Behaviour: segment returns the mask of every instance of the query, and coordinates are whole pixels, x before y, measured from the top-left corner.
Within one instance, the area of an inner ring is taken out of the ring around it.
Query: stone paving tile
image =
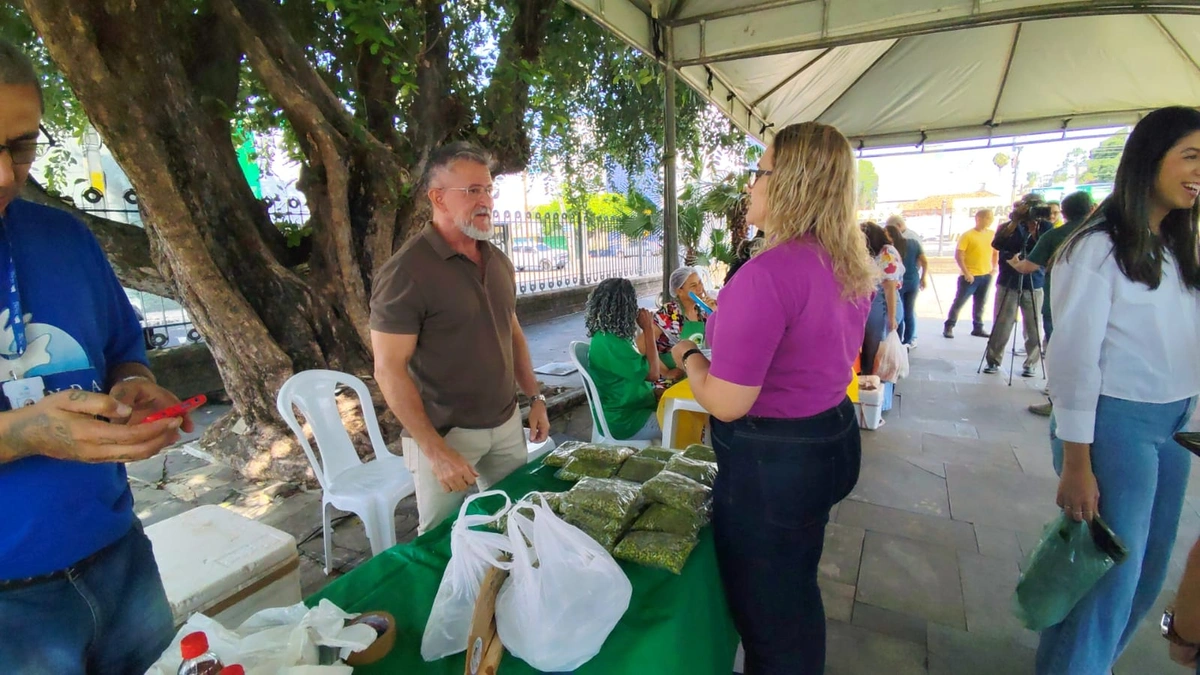
[[[234,482],[241,482],[237,473],[230,467],[224,465],[207,464],[203,466],[178,473],[165,485],[165,489],[178,499],[185,501],[195,501],[210,492],[230,487]]]
[[[1015,561],[997,559],[960,551],[959,563],[968,631],[974,635],[985,635],[1005,638],[1032,649],[1037,649],[1037,634],[1024,628],[1011,611],[1004,611],[1010,604],[1020,573],[1018,565]]]
[[[910,456],[905,458],[909,463],[927,472],[940,478],[945,479],[945,463],[942,462],[924,458],[920,456]]]
[[[186,471],[208,467],[209,463],[204,460],[191,455],[175,446],[154,457],[127,464],[127,474],[132,478],[152,484],[160,483],[164,473],[168,479]]]
[[[936,410],[928,408],[915,410],[911,408],[906,410],[894,411],[885,414],[886,425],[879,432],[882,437],[896,430],[910,430],[922,433],[935,433],[951,436],[958,436],[968,438],[978,438],[978,430],[972,425],[957,419],[948,419],[937,416]],[[864,432],[864,438],[870,433]]]
[[[927,639],[927,621],[907,614],[877,607],[861,602],[855,602],[854,606],[852,624],[882,634],[924,646]]]
[[[903,613],[951,626],[962,628],[966,625],[956,552],[950,548],[874,532],[866,533],[856,601]]]
[[[919,455],[921,451],[921,440],[924,433],[921,429],[900,427],[899,423],[894,423],[889,419],[883,428],[878,430],[865,430],[861,432],[864,451],[885,452],[899,456]]]
[[[863,543],[865,533],[863,529],[834,522],[830,522],[826,528],[823,553],[819,566],[819,574],[827,579],[852,586],[857,583]]]
[[[827,646],[826,675],[861,675],[869,673],[886,673],[890,675],[926,675],[926,647],[921,645],[837,621],[829,621],[827,628]]]
[[[936,516],[948,516],[950,512],[945,480],[914,465],[902,458],[889,453],[873,452],[864,449],[859,481],[849,497],[854,500]]]
[[[831,620],[849,623],[852,617],[856,588],[852,585],[846,584],[819,577],[818,583],[827,620]]]
[[[975,532],[969,523],[954,521],[946,517],[924,515],[862,502],[848,501],[839,513],[839,524],[941,545],[953,549],[973,552],[978,551]]]
[[[928,630],[928,675],[1015,675],[1033,673],[1035,650],[1008,641],[931,623]]]
[[[1019,471],[1020,467],[1010,443],[976,439],[969,439],[926,433],[923,437],[921,458],[939,462],[969,465],[979,464]],[[987,432],[980,430],[981,436]]]
[[[1036,531],[1057,514],[1055,499],[1057,488],[1056,480],[988,467],[977,467],[948,464],[947,469],[947,484],[950,497],[951,511],[953,519],[979,524],[994,525],[1019,531],[1030,530]]]
[[[161,490],[134,482],[131,486],[134,502],[134,511],[144,526],[148,526],[194,508],[194,505],[177,499],[165,490]]]
[[[1017,532],[1002,527],[980,524],[974,525],[979,553],[985,556],[1015,562],[1020,562],[1024,556],[1019,543]]]

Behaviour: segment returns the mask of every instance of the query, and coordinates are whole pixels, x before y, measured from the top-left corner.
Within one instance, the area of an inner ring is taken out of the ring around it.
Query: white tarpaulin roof
[[[1133,124],[1147,111],[1167,105],[1200,106],[1200,2],[1073,0],[567,0],[632,45],[675,69],[682,79],[724,111],[741,128],[762,141],[787,124],[813,120],[835,125],[858,147],[885,147]]]

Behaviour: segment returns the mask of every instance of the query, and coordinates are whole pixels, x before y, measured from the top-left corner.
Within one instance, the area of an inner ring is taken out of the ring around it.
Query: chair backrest
[[[604,415],[597,388],[588,370],[590,365],[589,352],[590,346],[588,342],[578,341],[573,341],[570,346],[571,358],[578,369],[584,382],[585,394],[591,410],[595,427],[599,432],[599,436],[606,440],[614,440],[610,431]]]
[[[294,433],[305,452],[323,489],[327,489],[327,483],[342,472],[361,463],[337,406],[336,394],[339,386],[349,386],[357,395],[366,428],[377,460],[386,450],[368,388],[360,379],[346,373],[328,370],[309,370],[296,373],[282,386],[277,397],[277,410]],[[320,454],[320,461],[308,441],[293,409],[298,409],[309,425]]]

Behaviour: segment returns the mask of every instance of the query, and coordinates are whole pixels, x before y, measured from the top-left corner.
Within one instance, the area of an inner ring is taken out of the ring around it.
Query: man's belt
[[[31,577],[6,580],[0,580],[0,593],[29,587],[60,580],[78,578],[99,559],[117,545],[124,537],[88,556],[76,563],[66,568],[46,574]]]

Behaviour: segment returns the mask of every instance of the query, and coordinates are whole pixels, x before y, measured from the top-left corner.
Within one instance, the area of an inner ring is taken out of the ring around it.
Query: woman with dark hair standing
[[[590,339],[588,372],[594,380],[609,429],[615,438],[622,440],[653,440],[661,436],[656,414],[657,396],[653,383],[661,377],[661,364],[655,343],[653,317],[648,310],[640,308],[633,283],[623,278],[610,278],[601,282],[589,296],[585,311],[585,328]]]
[[[918,293],[926,287],[926,278],[928,274],[928,262],[920,240],[909,233],[904,218],[898,215],[892,215],[887,219],[885,229],[890,239],[900,255],[904,269],[899,295],[902,307],[898,330],[901,341],[911,349],[916,348],[916,315],[915,310]]]
[[[866,376],[875,373],[875,359],[880,344],[890,332],[897,330],[903,316],[904,308],[899,297],[900,290],[905,271],[901,255],[884,229],[872,221],[861,224],[861,228],[866,238],[868,249],[882,278],[878,288],[867,320],[861,353],[860,372]]]
[[[719,569],[729,605],[746,652],[745,675],[804,675],[824,672],[826,625],[817,576],[830,509],[854,489],[861,461],[861,440],[853,406],[845,394],[854,360],[862,343],[864,324],[878,276],[855,220],[856,163],[847,139],[833,127],[811,122],[783,127],[762,156],[751,185],[747,221],[766,231],[763,243],[721,292],[721,305],[706,324],[706,338],[712,348],[712,363],[686,339],[674,346],[675,361],[687,371],[696,400],[713,415],[712,434],[719,470],[713,493],[713,525]]]
[[[1064,246],[1053,263],[1052,312],[1055,319],[1055,345],[1048,364],[1053,411],[1051,436],[1054,465],[1060,476],[1057,503],[1073,520],[1090,520],[1099,514],[1129,548],[1129,558],[1106,574],[1059,624],[1042,632],[1036,671],[1044,675],[1090,675],[1108,672],[1159,595],[1166,575],[1188,481],[1190,455],[1171,438],[1188,421],[1200,390],[1200,353],[1195,342],[1200,330],[1200,265],[1197,250],[1198,195],[1200,191],[1200,111],[1174,106],[1151,112],[1136,125],[1125,145],[1112,193]]]

